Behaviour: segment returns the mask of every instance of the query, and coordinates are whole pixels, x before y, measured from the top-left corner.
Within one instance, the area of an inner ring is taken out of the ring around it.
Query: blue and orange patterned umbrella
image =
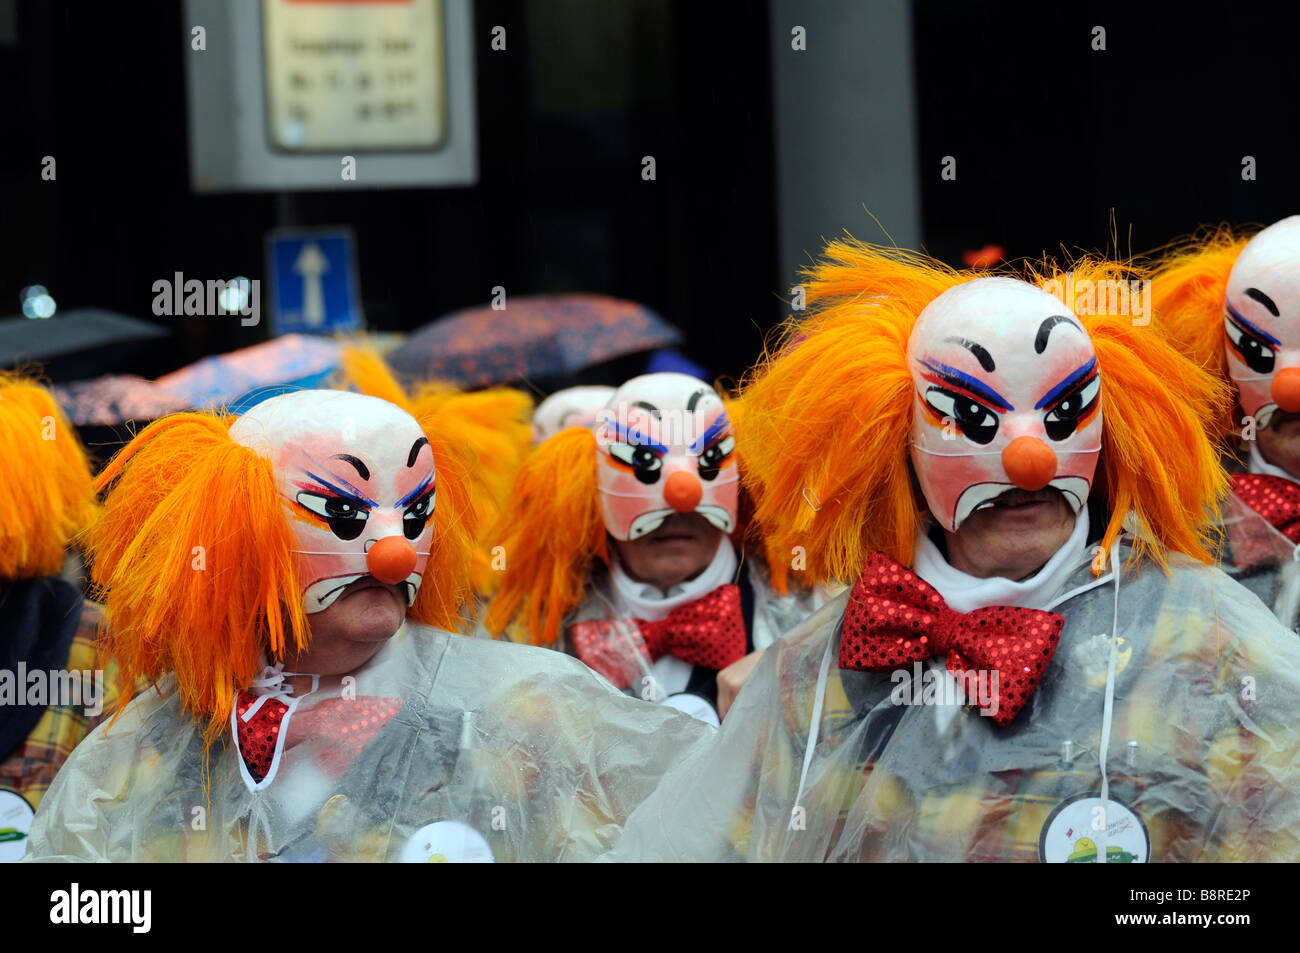
[[[679,343],[682,333],[654,312],[635,303],[601,295],[570,294],[509,297],[503,310],[483,307],[459,311],[422,327],[387,357],[394,370],[418,379],[436,378],[474,387],[527,378],[566,375],[607,360]]]

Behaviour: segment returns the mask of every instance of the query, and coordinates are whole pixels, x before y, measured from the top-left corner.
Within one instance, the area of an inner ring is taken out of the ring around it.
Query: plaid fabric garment
[[[103,699],[98,716],[86,715],[85,706],[50,706],[27,738],[9,759],[0,764],[0,787],[17,791],[36,809],[59,769],[73,749],[90,734],[101,721],[112,717],[119,695],[116,664],[101,655],[96,646],[96,635],[103,618],[103,610],[96,604],[86,600],[64,669],[71,672],[103,671]]]

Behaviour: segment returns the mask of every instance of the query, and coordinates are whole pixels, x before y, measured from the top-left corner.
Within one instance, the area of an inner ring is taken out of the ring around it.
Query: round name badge
[[[1098,836],[1105,830],[1106,863],[1145,863],[1150,861],[1150,838],[1147,829],[1136,813],[1122,802],[1109,798],[1104,806],[1100,798],[1094,795],[1078,795],[1063,802],[1052,811],[1044,825],[1039,838],[1039,861],[1047,863],[1098,863]]]
[[[438,821],[422,827],[408,838],[399,855],[399,863],[494,863],[494,857],[490,847],[482,835],[472,828],[458,821]]]
[[[9,789],[0,788],[0,862],[15,862],[22,858],[26,851],[28,834],[31,828],[35,810],[27,800],[16,792]]]

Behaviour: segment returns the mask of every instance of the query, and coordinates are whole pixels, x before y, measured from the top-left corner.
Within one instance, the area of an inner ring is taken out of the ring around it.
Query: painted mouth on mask
[[[1076,515],[1081,510],[1090,490],[1090,481],[1080,476],[1058,476],[1052,480],[1049,486],[1037,491],[1024,491],[1007,482],[992,482],[975,484],[966,488],[957,502],[950,531],[956,532],[964,522],[973,512],[995,506],[1009,512],[1015,509],[1024,509],[1036,502],[1043,502],[1042,498],[1062,497]]]

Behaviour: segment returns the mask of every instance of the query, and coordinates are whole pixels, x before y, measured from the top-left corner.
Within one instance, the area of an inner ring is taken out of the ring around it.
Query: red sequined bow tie
[[[1245,504],[1264,518],[1272,526],[1284,535],[1293,543],[1300,543],[1300,484],[1280,477],[1263,474],[1237,474],[1232,477],[1232,492]]]
[[[286,739],[283,749],[305,742],[314,742],[312,754],[320,766],[335,776],[340,775],[403,707],[403,699],[363,696],[351,698],[325,699],[309,708],[299,710],[292,720],[291,733],[297,740]],[[239,753],[254,780],[259,782],[266,777],[273,762],[279,736],[286,728],[284,721],[289,706],[277,697],[268,698],[250,720],[244,721],[244,715],[261,696],[246,691],[238,694],[235,701],[235,720]]]
[[[669,654],[689,663],[720,671],[744,656],[747,642],[739,586],[728,584],[717,588],[702,598],[675,608],[665,619],[653,622],[639,619],[595,620],[575,623],[571,630],[576,655],[590,667],[603,675],[619,688],[625,688],[643,673],[643,666]]]
[[[881,552],[875,552],[853,590],[845,614],[841,637],[840,668],[878,672],[891,671],[932,657],[947,656],[946,668],[964,682],[968,698],[974,698],[972,674],[981,671],[998,673],[994,688],[995,722],[1005,727],[1016,717],[1043,675],[1056,649],[1065,620],[1060,614],[1019,607],[990,607],[963,613],[950,609],[937,591],[920,577]]]

